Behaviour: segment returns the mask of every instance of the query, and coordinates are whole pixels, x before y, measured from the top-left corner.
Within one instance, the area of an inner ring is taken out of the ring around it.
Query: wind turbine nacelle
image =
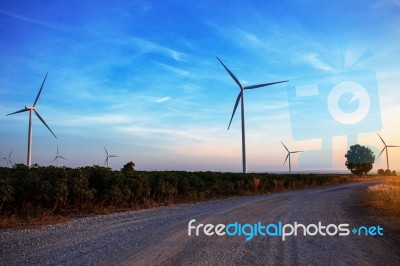
[[[35,108],[36,107],[28,106],[25,105],[25,108],[28,110],[34,110]]]

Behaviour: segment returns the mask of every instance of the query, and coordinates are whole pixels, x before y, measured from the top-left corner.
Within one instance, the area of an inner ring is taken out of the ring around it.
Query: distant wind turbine
[[[291,172],[291,160],[290,155],[293,153],[299,153],[304,151],[289,151],[289,149],[284,145],[282,141],[281,142],[282,144],[287,151],[288,153],[285,160],[283,165],[285,165],[285,164],[288,158],[289,160],[289,175]]]
[[[13,149],[12,149],[10,153],[7,157],[1,158],[7,161],[6,167],[7,166],[8,168],[8,163],[9,165],[9,162],[12,167],[12,163],[10,159],[11,155],[12,155]]]
[[[104,147],[106,154],[106,159],[104,165],[105,167],[105,164],[108,168],[109,166],[108,167],[109,158],[112,157],[120,157],[116,155],[109,155],[107,149],[105,147],[104,145]]]
[[[56,161],[56,166],[58,166],[59,157],[60,158],[66,160],[68,160],[64,157],[59,155],[59,149],[57,144],[57,154],[53,160],[53,162]]]
[[[388,145],[387,146],[385,142],[382,138],[379,134],[380,133],[377,133],[382,142],[383,142],[384,146],[384,147],[378,157],[379,158],[381,154],[382,154],[385,149],[386,151],[387,167],[387,169],[390,169],[389,166],[388,152],[388,148],[391,147],[400,147],[400,146]]]
[[[36,115],[49,130],[54,136],[56,139],[57,137],[56,136],[37,111],[36,106],[38,101],[45,82],[47,77],[47,72],[36,98],[33,104],[33,106],[26,106],[25,104],[25,108],[15,112],[8,114],[6,116],[18,113],[25,112],[29,111],[29,118],[28,139],[28,147],[27,162],[27,166],[29,169],[31,165],[31,161],[32,141],[32,112],[33,110]]]
[[[247,173],[246,158],[245,137],[245,122],[244,101],[244,90],[250,89],[254,89],[280,83],[286,82],[289,80],[267,83],[262,84],[247,86],[243,87],[239,81],[233,73],[225,66],[221,60],[217,57],[218,60],[236,83],[239,87],[240,91],[237,97],[232,114],[228,128],[229,131],[230,126],[238,105],[240,100],[241,104],[241,115],[242,137],[242,155],[243,173]]]

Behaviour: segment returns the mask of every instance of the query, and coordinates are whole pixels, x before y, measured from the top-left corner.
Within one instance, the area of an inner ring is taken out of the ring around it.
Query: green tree
[[[378,169],[377,173],[379,174],[377,175],[385,175],[385,171],[382,169]]]
[[[131,161],[129,162],[123,166],[124,167],[120,170],[125,171],[134,171],[135,163]]]
[[[356,144],[357,145],[350,146],[350,148],[345,155],[347,159],[345,164],[347,168],[351,171],[351,173],[361,176],[368,173],[372,168],[375,161],[375,156],[371,149],[367,147]]]

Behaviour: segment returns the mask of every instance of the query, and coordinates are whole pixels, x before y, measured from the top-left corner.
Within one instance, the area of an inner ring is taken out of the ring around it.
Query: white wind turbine
[[[58,161],[59,158],[66,160],[68,160],[64,157],[59,155],[59,149],[57,144],[57,154],[53,160],[53,162],[56,161],[56,165],[58,168],[58,163],[59,159]]]
[[[241,115],[242,137],[242,155],[243,173],[247,173],[246,158],[245,137],[245,122],[244,101],[244,90],[250,89],[254,89],[280,83],[286,82],[289,80],[268,83],[249,86],[247,86],[243,87],[239,81],[233,73],[225,66],[221,60],[217,57],[218,60],[236,83],[239,87],[240,91],[237,97],[233,111],[228,128],[229,131],[230,126],[238,105],[240,100],[241,104]]]
[[[106,154],[106,159],[104,165],[105,167],[105,164],[108,168],[109,166],[108,167],[109,158],[114,157],[120,157],[116,155],[109,155],[107,150],[106,149],[104,145],[104,147]]]
[[[388,168],[390,171],[389,165],[388,152],[388,148],[391,147],[400,147],[400,146],[388,145],[387,146],[385,142],[382,138],[379,134],[380,133],[377,133],[382,142],[383,142],[384,146],[384,147],[378,157],[379,158],[381,154],[382,154],[385,149],[386,151],[387,166],[387,170]]]
[[[282,144],[287,151],[288,153],[285,160],[283,165],[285,165],[285,164],[288,158],[289,160],[289,174],[291,174],[291,160],[290,155],[293,153],[299,153],[304,151],[291,151],[293,152],[289,151],[289,149],[283,144],[282,140],[281,142]]]
[[[29,111],[29,118],[28,139],[28,146],[27,163],[27,167],[30,168],[32,160],[31,161],[32,143],[32,110],[36,115],[49,130],[54,136],[56,138],[57,138],[55,134],[53,132],[40,115],[36,109],[36,106],[38,101],[45,82],[47,77],[47,72],[36,98],[33,104],[33,106],[26,106],[25,104],[25,108],[15,112],[8,114],[6,116],[18,113],[25,112]]]
[[[13,148],[10,153],[7,157],[5,157],[1,158],[7,161],[6,165],[8,168],[8,163],[9,165],[9,162],[12,167],[12,163],[10,159],[10,158],[13,152]]]

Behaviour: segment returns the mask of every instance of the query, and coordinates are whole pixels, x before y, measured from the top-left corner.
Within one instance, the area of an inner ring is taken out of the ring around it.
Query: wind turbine
[[[49,130],[54,136],[56,139],[57,137],[56,136],[43,119],[40,115],[36,109],[37,104],[42,90],[47,77],[47,72],[36,98],[33,104],[33,106],[26,106],[25,104],[25,108],[15,112],[8,114],[7,115],[7,116],[12,115],[18,113],[25,112],[29,111],[29,118],[28,139],[28,147],[27,162],[27,166],[29,169],[31,165],[31,161],[32,141],[32,110],[36,115]]]
[[[388,152],[388,147],[400,147],[400,146],[388,145],[387,146],[385,142],[382,138],[379,134],[380,133],[377,133],[382,142],[383,142],[384,146],[384,147],[378,157],[379,158],[381,154],[382,154],[385,149],[386,151],[387,167],[387,169],[391,169],[389,167]]]
[[[291,163],[290,154],[295,153],[299,153],[304,151],[291,151],[293,152],[289,151],[289,149],[283,144],[282,140],[281,142],[282,144],[287,151],[288,153],[285,160],[283,165],[285,165],[286,162],[289,157],[289,175],[291,172]]]
[[[59,155],[59,149],[57,144],[57,155],[56,156],[53,160],[53,163],[56,159],[56,165],[58,168],[58,159],[60,158],[66,160],[68,160],[64,157]]]
[[[11,155],[12,155],[13,149],[12,149],[10,153],[7,157],[1,158],[7,161],[6,167],[7,166],[8,167],[9,162],[11,166],[12,164],[12,163],[10,159]]]
[[[247,173],[246,158],[245,137],[245,122],[244,101],[244,90],[250,89],[254,89],[280,83],[286,82],[289,80],[268,83],[260,84],[256,85],[246,86],[243,87],[239,81],[233,73],[225,66],[221,60],[217,57],[218,60],[236,83],[239,87],[240,91],[237,97],[232,114],[228,128],[229,131],[230,126],[238,105],[240,100],[241,104],[241,115],[242,137],[242,155],[243,173]]]
[[[104,165],[105,166],[106,164],[108,168],[109,167],[108,164],[109,158],[112,157],[120,157],[116,155],[109,155],[107,149],[106,151],[105,145],[104,147],[106,154],[106,159]]]

